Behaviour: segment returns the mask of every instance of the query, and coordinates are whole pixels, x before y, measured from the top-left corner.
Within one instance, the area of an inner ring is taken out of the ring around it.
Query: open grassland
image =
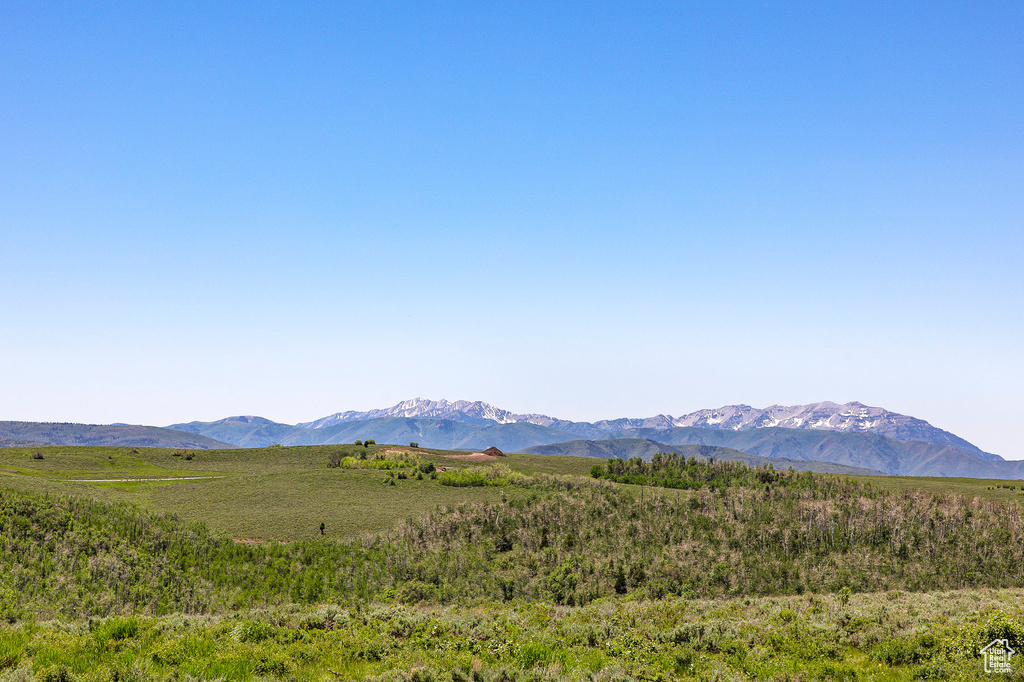
[[[350,538],[366,532],[385,531],[404,519],[446,505],[469,501],[498,501],[498,490],[487,487],[454,488],[440,485],[436,479],[395,479],[396,486],[382,485],[383,472],[371,469],[329,468],[331,455],[342,457],[399,450],[414,452],[424,462],[450,469],[469,468],[473,463],[446,458],[447,452],[386,445],[357,445],[217,450],[175,450],[150,448],[63,447],[0,449],[0,485],[21,490],[61,495],[72,494],[99,500],[131,502],[147,510],[175,514],[188,521],[197,521],[233,537],[267,540],[290,541],[320,536],[320,523],[324,523],[327,537]],[[525,455],[517,455],[500,460],[510,468],[524,473],[585,474],[596,460]],[[200,480],[154,481],[145,479],[211,477]],[[105,479],[114,483],[78,482],[68,479]]]
[[[218,450],[191,450],[151,448],[63,447],[0,449],[0,485],[21,490],[63,495],[72,494],[99,500],[130,502],[150,511],[175,514],[186,520],[204,522],[210,529],[240,538],[287,541],[319,537],[322,522],[327,536],[340,539],[389,530],[410,516],[417,516],[443,505],[499,500],[499,490],[489,487],[454,488],[440,485],[436,480],[395,479],[396,486],[381,486],[382,472],[365,469],[330,468],[329,459],[397,449],[414,452],[419,459],[447,469],[466,469],[474,464],[444,457],[456,453],[388,445],[337,445]],[[896,477],[860,477],[865,482],[885,491],[917,490],[999,501],[1024,501],[1024,484],[997,480]],[[588,458],[514,454],[500,459],[500,464],[523,474],[586,475],[594,465],[606,461]],[[110,479],[111,483],[77,482],[73,479]],[[144,480],[161,478],[183,479],[170,481]],[[506,490],[506,495],[518,495],[516,490]]]
[[[870,482],[879,489],[899,492],[909,490],[923,491],[936,494],[957,494],[968,498],[977,497],[999,501],[1016,501],[1024,504],[1024,481],[992,479],[959,478],[943,477],[909,477],[903,476],[881,477],[859,477],[852,477],[865,482]]]

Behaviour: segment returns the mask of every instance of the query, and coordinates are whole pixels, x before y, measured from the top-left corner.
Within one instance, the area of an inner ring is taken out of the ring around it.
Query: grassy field
[[[317,537],[324,522],[326,535],[336,538],[351,538],[367,532],[385,531],[407,517],[416,516],[442,505],[499,500],[500,491],[489,487],[456,488],[439,485],[436,480],[397,480],[395,486],[382,485],[382,471],[359,469],[328,468],[330,455],[349,456],[402,448],[385,445],[359,445],[219,450],[173,450],[150,448],[59,447],[0,449],[0,485],[26,491],[80,495],[99,500],[130,502],[153,512],[172,512],[186,520],[203,522],[212,529],[239,538],[286,541]],[[511,469],[525,473],[574,474],[585,475],[596,460],[515,454],[501,460]],[[415,449],[421,459],[442,468],[467,468],[475,464],[446,457],[450,452]],[[182,478],[187,477],[213,477],[199,480],[155,481],[119,481],[123,479]],[[119,479],[111,483],[77,482],[73,479]]]
[[[949,477],[859,477],[852,477],[870,483],[880,489],[896,491],[919,490],[936,494],[956,494],[969,498],[978,497],[984,499],[1007,502],[1014,501],[1019,503],[1024,502],[1024,482],[992,479],[955,478]]]

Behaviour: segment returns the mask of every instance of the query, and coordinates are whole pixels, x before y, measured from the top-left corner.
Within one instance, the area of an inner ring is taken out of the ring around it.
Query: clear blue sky
[[[342,410],[385,406],[410,397],[484,400],[505,408],[580,419],[683,413],[705,407],[857,400],[921,417],[1009,458],[1024,458],[1020,415],[1024,368],[1024,3],[998,3],[389,3],[48,3],[12,1],[0,8],[0,419],[163,424],[252,413],[291,423]]]

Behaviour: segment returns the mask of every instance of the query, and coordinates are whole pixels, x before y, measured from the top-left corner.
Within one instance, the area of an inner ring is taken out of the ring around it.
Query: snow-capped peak
[[[816,429],[849,432],[870,432],[905,441],[916,440],[953,446],[986,457],[991,457],[972,444],[923,420],[855,402],[840,404],[828,401],[792,406],[774,405],[761,409],[741,404],[701,410],[676,418],[668,415],[644,418],[622,418],[591,423],[566,421],[540,414],[517,414],[480,401],[455,401],[416,398],[403,401],[389,408],[336,413],[312,422],[297,425],[308,428],[322,428],[345,422],[383,418],[430,418],[482,424],[508,424],[526,422],[588,437],[625,429],[664,429],[683,427],[731,430],[737,431],[764,428]]]

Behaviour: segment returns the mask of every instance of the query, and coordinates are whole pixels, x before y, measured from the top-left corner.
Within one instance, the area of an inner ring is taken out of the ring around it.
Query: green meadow
[[[0,449],[0,485],[20,490],[65,495],[82,495],[96,500],[129,502],[149,511],[173,513],[185,520],[203,522],[215,531],[234,537],[264,540],[290,541],[320,536],[320,523],[324,523],[326,536],[342,539],[387,530],[399,521],[445,505],[468,501],[495,501],[500,494],[493,488],[470,487],[458,489],[440,485],[436,480],[418,481],[397,478],[395,486],[381,486],[383,474],[377,470],[329,468],[331,455],[350,456],[404,449],[393,445],[342,445],[218,450],[175,450],[148,448],[63,447]],[[574,474],[585,475],[596,460],[526,455],[502,458],[502,463],[521,473]],[[437,466],[451,469],[468,468],[473,464],[444,456],[465,454],[415,448],[418,457]],[[180,478],[171,482],[143,479]],[[103,478],[114,482],[92,482]],[[38,451],[43,459],[32,458]]]
[[[960,479],[862,478],[794,472],[666,455],[649,462],[513,454],[488,462],[452,458],[466,454],[374,444],[217,451],[70,447],[0,449],[0,680],[474,680],[837,680],[985,679],[980,648],[997,637],[1024,648],[1024,491],[1017,482]],[[1024,679],[1024,666],[1015,666],[1008,679]]]

